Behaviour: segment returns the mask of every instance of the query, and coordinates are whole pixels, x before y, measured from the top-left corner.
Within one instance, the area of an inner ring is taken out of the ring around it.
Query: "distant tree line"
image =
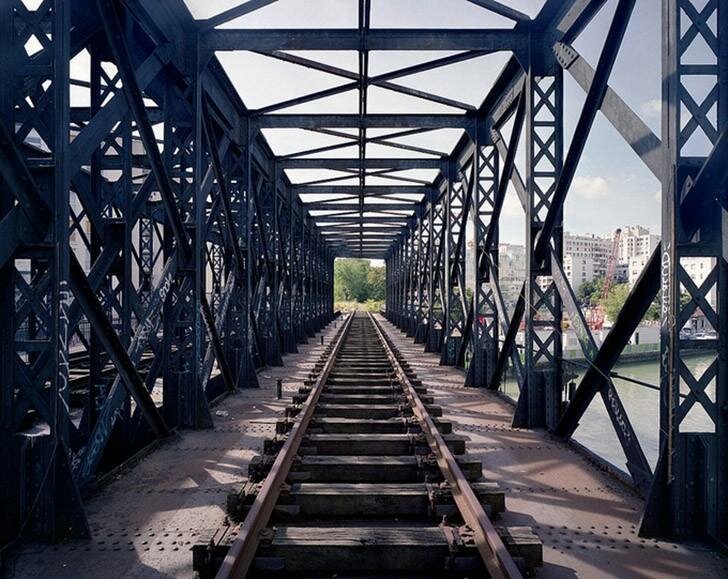
[[[334,264],[334,299],[338,302],[356,302],[363,303],[369,301],[379,301],[384,300],[386,284],[385,267],[372,267],[370,260],[360,259],[337,259]]]

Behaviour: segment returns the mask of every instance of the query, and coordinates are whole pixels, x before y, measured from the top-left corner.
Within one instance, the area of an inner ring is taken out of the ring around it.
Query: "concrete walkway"
[[[728,558],[700,548],[693,550],[670,543],[643,539],[636,535],[643,503],[629,488],[609,474],[605,473],[568,446],[548,439],[543,432],[511,428],[513,406],[488,391],[463,388],[465,374],[460,370],[439,365],[439,356],[423,353],[423,347],[380,316],[379,320],[418,376],[434,395],[435,403],[443,407],[444,417],[453,423],[453,431],[468,437],[467,448],[469,453],[482,459],[486,478],[499,483],[506,493],[506,512],[498,524],[532,526],[544,543],[544,568],[537,574],[541,579],[598,578],[711,578],[728,577]]]
[[[318,333],[308,344],[299,346],[299,353],[284,356],[285,366],[265,369],[259,374],[260,389],[242,390],[213,407],[214,430],[186,431],[149,455],[128,472],[120,476],[88,500],[86,507],[93,534],[92,541],[70,541],[54,546],[26,545],[10,560],[5,560],[3,569],[6,576],[23,578],[74,579],[89,577],[96,579],[193,577],[191,545],[201,536],[221,526],[225,517],[225,505],[228,492],[239,488],[247,473],[247,465],[254,455],[262,453],[263,441],[275,435],[275,424],[323,350]],[[276,400],[275,385],[278,378],[283,379],[284,399]],[[327,344],[336,331],[333,322],[322,331]]]
[[[76,579],[80,576],[99,578],[138,577],[192,577],[191,544],[223,523],[226,494],[243,482],[250,459],[261,451],[264,439],[273,436],[275,423],[323,349],[318,335],[285,359],[285,367],[266,369],[259,375],[261,389],[242,391],[214,407],[215,430],[181,433],[89,499],[87,509],[94,536],[91,541],[71,541],[56,546],[26,545],[6,567],[6,575],[24,578]],[[549,441],[542,433],[510,428],[513,407],[490,393],[463,388],[463,372],[438,365],[438,357],[428,353],[385,320],[383,325],[453,423],[455,431],[468,436],[467,451],[482,458],[487,478],[499,482],[507,495],[507,512],[500,522],[510,525],[531,525],[544,542],[545,567],[537,574],[542,578],[699,578],[728,577],[728,560],[713,553],[692,550],[668,543],[640,539],[636,534],[642,503],[629,489],[566,446]],[[284,380],[284,400],[275,399],[276,379]],[[327,343],[336,331],[332,323],[323,333]]]

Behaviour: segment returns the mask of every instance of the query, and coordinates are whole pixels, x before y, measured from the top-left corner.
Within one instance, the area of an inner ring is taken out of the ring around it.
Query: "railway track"
[[[481,462],[466,455],[465,438],[452,433],[452,425],[441,418],[442,412],[370,314],[356,313],[348,316],[278,425],[276,438],[266,441],[264,453],[250,464],[247,484],[228,498],[229,521],[193,546],[193,564],[198,577],[284,577],[289,578],[408,577],[518,577],[542,564],[542,544],[527,527],[495,527],[493,521],[505,508],[504,492],[483,477]]]

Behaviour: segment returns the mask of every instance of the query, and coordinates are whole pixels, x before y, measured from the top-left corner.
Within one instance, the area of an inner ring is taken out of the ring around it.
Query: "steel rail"
[[[414,414],[445,478],[452,488],[453,498],[465,522],[475,532],[476,546],[491,578],[522,579],[522,575],[469,484],[465,476],[445,441],[425,407],[411,382],[394,354],[388,339],[374,316],[368,313],[388,357],[411,405]]]
[[[291,430],[244,521],[236,538],[232,544],[217,574],[215,579],[245,578],[252,563],[258,547],[260,533],[267,525],[280,495],[281,489],[287,478],[304,436],[312,418],[321,393],[341,347],[347,335],[354,316],[353,311],[346,320],[340,331],[333,348]]]

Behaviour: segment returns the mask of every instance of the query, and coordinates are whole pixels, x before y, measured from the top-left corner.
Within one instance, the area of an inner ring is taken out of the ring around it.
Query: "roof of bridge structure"
[[[268,144],[282,170],[327,239],[335,246],[338,255],[382,258],[416,215],[417,206],[447,170],[447,160],[463,141],[466,128],[473,128],[476,118],[504,67],[527,48],[527,32],[537,27],[558,0],[300,0],[184,0],[202,30],[202,48],[213,50]]]

